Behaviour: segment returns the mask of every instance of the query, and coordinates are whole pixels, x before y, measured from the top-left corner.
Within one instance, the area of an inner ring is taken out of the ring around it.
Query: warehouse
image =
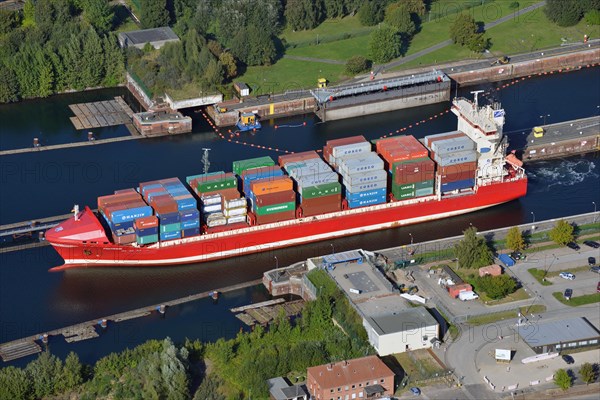
[[[367,317],[363,321],[366,330],[371,344],[377,351],[377,353],[381,356],[432,347],[432,340],[438,338],[439,334],[439,324],[428,311],[425,307],[416,307],[385,315]]]
[[[536,329],[532,329],[532,325],[519,325],[518,330],[522,339],[538,354],[553,352],[558,352],[580,348],[598,346],[600,339],[600,332],[586,319],[582,317],[559,320],[537,324]]]

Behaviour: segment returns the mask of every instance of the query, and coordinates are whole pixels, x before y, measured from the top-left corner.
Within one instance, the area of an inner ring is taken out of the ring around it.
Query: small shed
[[[463,283],[454,285],[448,287],[448,291],[449,295],[453,298],[457,298],[460,292],[465,291],[471,291],[473,290],[471,285],[467,283]]]
[[[488,266],[479,268],[479,276],[482,277],[488,275],[494,276],[498,276],[502,274],[502,267],[497,264],[493,264]]]
[[[245,83],[241,82],[235,82],[234,85],[234,87],[240,96],[244,97],[245,96],[249,96],[250,92],[250,89]]]

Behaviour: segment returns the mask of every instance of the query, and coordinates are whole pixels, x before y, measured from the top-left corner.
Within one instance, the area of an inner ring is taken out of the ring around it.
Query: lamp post
[[[594,207],[594,213],[596,213],[597,209],[596,204],[593,200],[592,203]]]
[[[274,256],[274,259],[276,263],[276,269],[280,268],[279,267],[278,264],[278,260],[277,256]]]
[[[532,229],[535,229],[535,216],[534,212],[531,212],[532,218]]]
[[[412,246],[414,242],[413,239],[413,235],[410,233],[408,233],[410,237],[411,241],[410,243],[411,245]]]
[[[547,125],[546,124],[546,118],[551,116],[549,115],[551,114],[543,114],[545,115],[541,115],[540,118],[541,120],[543,117],[543,126]]]
[[[333,243],[330,243],[330,245],[332,249],[332,254],[335,254],[335,250],[334,245]]]

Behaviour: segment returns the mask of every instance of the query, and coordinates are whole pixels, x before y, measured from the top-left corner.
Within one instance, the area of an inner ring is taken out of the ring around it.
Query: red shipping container
[[[128,194],[133,193],[138,194],[138,192],[133,188],[128,188],[126,189],[117,190],[113,193],[116,194]]]
[[[292,190],[287,191],[277,192],[273,193],[261,194],[255,196],[256,202],[256,206],[261,207],[277,204],[283,203],[292,202],[296,200],[296,192]]]
[[[438,173],[442,176],[459,173],[464,173],[467,175],[474,175],[474,172],[477,168],[477,162],[471,162],[469,163],[462,163],[444,167],[438,165]]]
[[[392,148],[383,149],[381,155],[390,165],[396,162],[409,160],[412,158],[410,153],[403,147],[394,147]]]
[[[376,145],[376,152],[380,154],[385,149],[392,147],[398,147],[399,143],[399,140],[400,136],[396,137],[394,137],[382,139],[377,141],[375,145]]]
[[[301,204],[303,208],[307,207],[311,208],[332,205],[341,205],[342,194],[335,194],[333,195],[325,196],[307,199],[303,198]]]
[[[152,197],[151,203],[153,204],[156,203],[167,203],[167,202],[171,203],[175,203],[174,199],[172,198],[170,194],[167,193],[167,194],[160,195]]]
[[[134,226],[139,229],[143,229],[148,228],[157,227],[159,224],[158,218],[155,216],[151,216],[147,217],[144,217],[136,219],[134,223]]]
[[[156,181],[152,181],[144,182],[139,184],[139,190],[141,194],[143,192],[143,188],[146,186],[158,184],[161,184],[160,180],[154,180]]]
[[[475,177],[475,173],[473,170],[471,173],[465,172],[460,172],[443,176],[440,176],[441,185],[442,184],[448,183],[450,182],[454,182],[467,179],[474,179]]]
[[[460,284],[456,284],[448,287],[448,291],[449,295],[453,298],[457,298],[458,297],[460,292],[465,291],[472,291],[472,287],[470,284],[466,283],[462,283]]]
[[[320,206],[307,206],[303,204],[301,207],[302,211],[302,217],[307,217],[325,214],[335,212],[341,211],[341,203],[336,204],[335,202],[331,204],[327,204]]]
[[[431,160],[428,159],[421,162],[407,163],[408,164],[400,163],[395,165],[393,174],[394,182],[401,184],[413,183],[422,181],[433,180],[435,177],[435,163]]]
[[[303,152],[284,155],[278,157],[278,164],[283,167],[285,164],[293,162],[308,160],[313,159],[320,158],[316,151],[306,151],[308,152]]]
[[[112,213],[116,211],[124,210],[129,209],[146,206],[146,205],[147,204],[142,201],[139,202],[135,202],[123,203],[112,205],[105,207],[103,211],[106,216],[110,219],[112,219]]]
[[[141,195],[138,193],[127,193],[123,194],[110,195],[98,197],[98,208],[102,208],[109,204],[138,199],[141,199]]]
[[[270,214],[266,215],[256,216],[256,220],[257,224],[261,225],[278,222],[288,220],[295,219],[296,213],[295,209],[290,211]]]
[[[180,179],[176,177],[171,178],[163,179],[159,180],[160,183],[164,185],[164,184],[173,183],[181,183]]]
[[[113,233],[112,238],[113,236],[113,240],[116,244],[123,245],[130,244],[136,241],[136,236],[137,235],[133,234],[118,236]]]
[[[156,213],[157,214],[161,215],[173,213],[178,212],[178,208],[176,203],[172,204],[166,204],[154,205],[152,206]]]
[[[428,157],[429,153],[427,149],[412,135],[405,136],[401,136],[399,141],[411,155],[411,159],[421,158]]]
[[[358,143],[365,142],[367,141],[364,136],[360,135],[359,136],[355,136],[344,138],[330,140],[326,142],[326,147],[331,148],[339,146]]]

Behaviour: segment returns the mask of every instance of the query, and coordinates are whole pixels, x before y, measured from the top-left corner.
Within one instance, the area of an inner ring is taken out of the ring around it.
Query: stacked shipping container
[[[465,133],[455,132],[443,134],[433,135],[425,137],[425,142],[428,147],[432,149],[433,158],[438,164],[437,176],[440,181],[441,192],[443,193],[472,188],[475,183],[475,177],[477,166],[477,153],[475,144]]]
[[[300,206],[299,216],[312,216],[341,210],[341,186],[337,173],[332,170],[331,166],[322,160],[315,151],[302,153],[279,157],[279,164],[285,169],[295,182],[299,200]]]
[[[158,219],[158,223],[159,237],[161,241],[193,236],[199,235],[199,216],[196,200],[178,178],[169,178],[169,179],[140,183],[139,187],[139,191],[147,202],[151,205],[155,212]]]
[[[117,191],[113,195],[103,196],[98,198],[98,209],[110,228],[114,242],[120,244],[130,244],[136,242],[136,231],[134,227],[136,219],[153,216],[153,212],[152,208],[146,204],[138,192],[133,189],[125,189]]]

